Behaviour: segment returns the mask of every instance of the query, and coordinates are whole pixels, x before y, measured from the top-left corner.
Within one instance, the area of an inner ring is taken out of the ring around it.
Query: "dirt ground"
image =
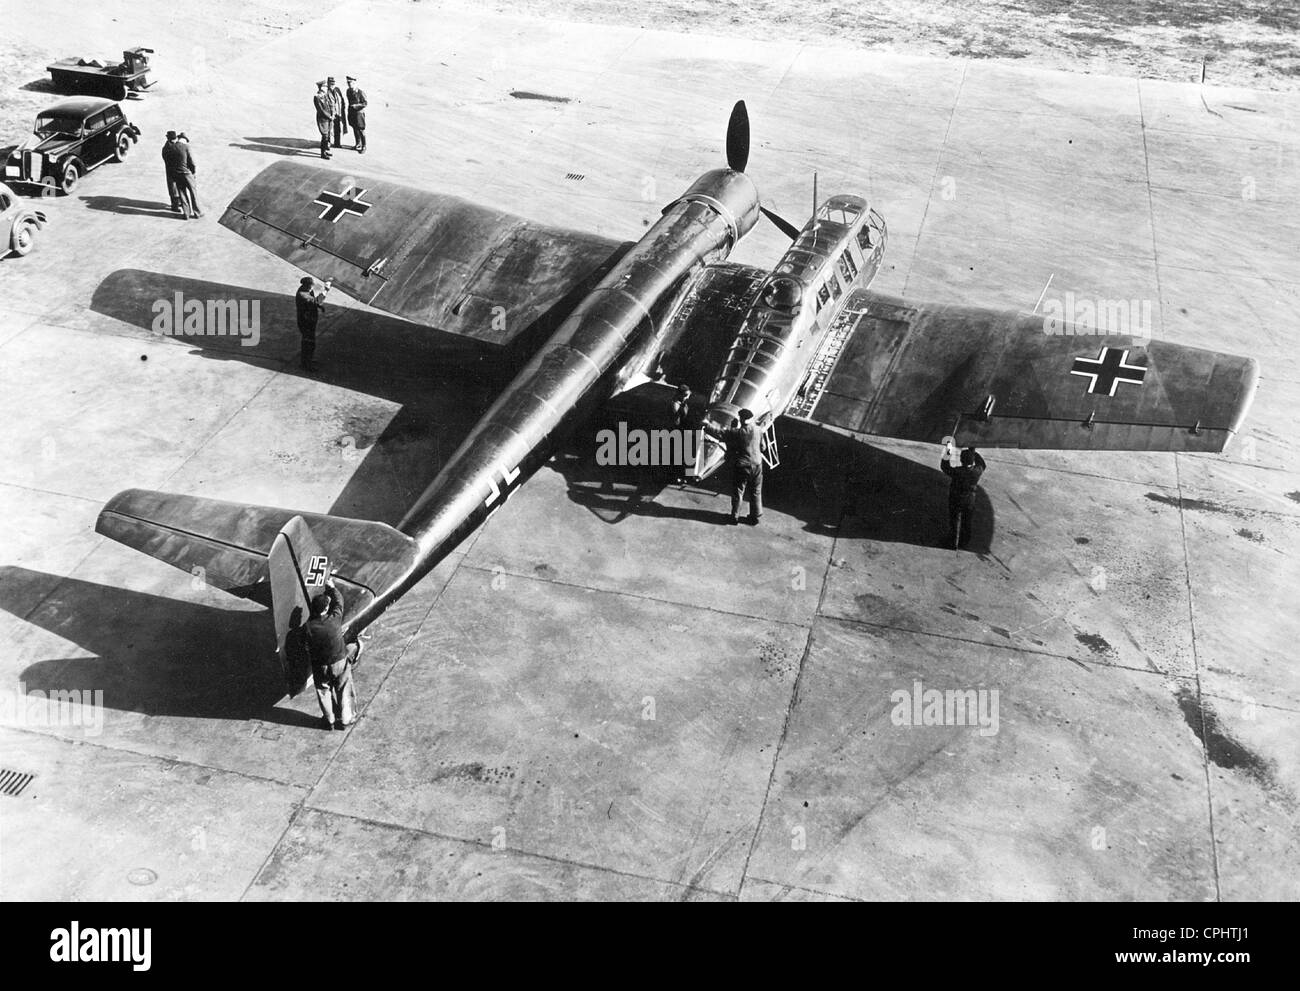
[[[1200,80],[1202,58],[1206,59],[1206,82],[1278,90],[1300,90],[1300,4],[1289,0],[967,0],[655,0],[492,0],[491,6],[499,11],[599,23],[632,24],[671,31],[742,35],[757,38],[785,37],[820,45],[841,44],[863,49],[904,54],[1019,60],[1036,67],[1182,81]]]

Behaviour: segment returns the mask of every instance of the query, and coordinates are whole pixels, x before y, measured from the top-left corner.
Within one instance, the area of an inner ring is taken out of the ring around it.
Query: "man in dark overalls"
[[[324,308],[323,301],[332,281],[326,281],[322,290],[316,292],[313,277],[307,276],[302,279],[296,298],[297,323],[301,338],[301,366],[308,371],[315,371],[318,367],[314,360],[317,327],[320,313]]]
[[[356,152],[361,153],[366,152],[366,117],[365,112],[368,105],[367,99],[363,90],[355,85],[356,79],[350,76],[346,78],[348,85],[346,92],[348,122],[353,130]]]
[[[762,512],[763,450],[763,435],[754,424],[752,410],[740,409],[737,422],[722,434],[727,449],[727,459],[731,472],[731,510],[728,522],[736,525],[739,521],[739,509],[742,499],[747,493],[750,509],[747,524],[758,525]]]
[[[355,689],[352,677],[352,668],[359,654],[359,642],[346,643],[342,633],[343,603],[332,576],[326,579],[325,590],[315,595],[310,604],[312,614],[304,628],[304,639],[311,664],[314,684],[323,716],[324,729],[343,729],[355,721]]]
[[[941,460],[941,469],[950,479],[949,506],[950,532],[943,544],[954,549],[965,549],[970,542],[976,493],[980,479],[986,467],[984,460],[972,446],[961,451],[960,466],[951,465],[950,460],[953,451],[952,442],[947,441]]]

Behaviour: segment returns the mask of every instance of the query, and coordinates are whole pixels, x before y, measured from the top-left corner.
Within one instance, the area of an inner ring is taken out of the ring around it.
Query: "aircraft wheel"
[[[59,184],[59,187],[64,195],[70,195],[75,191],[79,184],[81,176],[81,163],[75,158],[68,161],[64,166]]]
[[[120,133],[115,146],[114,153],[114,157],[117,162],[123,161],[131,149],[131,140],[125,131]]]

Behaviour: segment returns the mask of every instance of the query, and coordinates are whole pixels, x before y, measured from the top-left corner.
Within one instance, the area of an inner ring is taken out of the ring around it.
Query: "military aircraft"
[[[763,205],[748,174],[749,120],[743,100],[733,109],[726,137],[727,167],[703,173],[634,244],[538,224],[450,196],[292,163],[273,164],[250,181],[225,210],[221,224],[363,302],[419,324],[502,347],[529,341],[531,356],[397,525],[135,489],[117,494],[101,511],[96,530],[240,596],[269,601],[274,616],[277,650],[292,692],[306,683],[306,670],[286,658],[285,641],[328,573],[335,570],[347,605],[345,637],[352,641],[498,508],[544,463],[571,429],[599,409],[649,395],[665,404],[679,382],[708,397],[703,419],[717,429],[748,407],[772,440],[780,416],[888,438],[1041,449],[1220,451],[1239,428],[1254,394],[1259,370],[1255,360],[1157,341],[1047,325],[1042,315],[916,302],[869,291],[889,237],[883,216],[858,195],[829,196],[800,231]],[[725,261],[762,213],[793,240],[772,271]],[[692,473],[707,478],[724,459],[721,444],[705,435]]]

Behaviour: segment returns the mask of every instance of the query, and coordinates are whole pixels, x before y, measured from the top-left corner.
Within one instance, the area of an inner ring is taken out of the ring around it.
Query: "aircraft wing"
[[[583,287],[598,280],[619,255],[622,243],[586,233],[545,226],[463,200],[366,177],[351,176],[325,168],[280,161],[263,170],[235,196],[219,223],[363,302],[416,323],[495,344],[507,344],[542,318],[561,319],[580,300]]]
[[[831,329],[786,415],[872,435],[937,443],[950,434],[959,445],[1045,449],[1220,451],[1241,425],[1257,386],[1258,364],[1252,359],[1140,337],[1111,335],[1047,321],[1043,315],[961,306],[918,303],[861,290],[854,293]]]

